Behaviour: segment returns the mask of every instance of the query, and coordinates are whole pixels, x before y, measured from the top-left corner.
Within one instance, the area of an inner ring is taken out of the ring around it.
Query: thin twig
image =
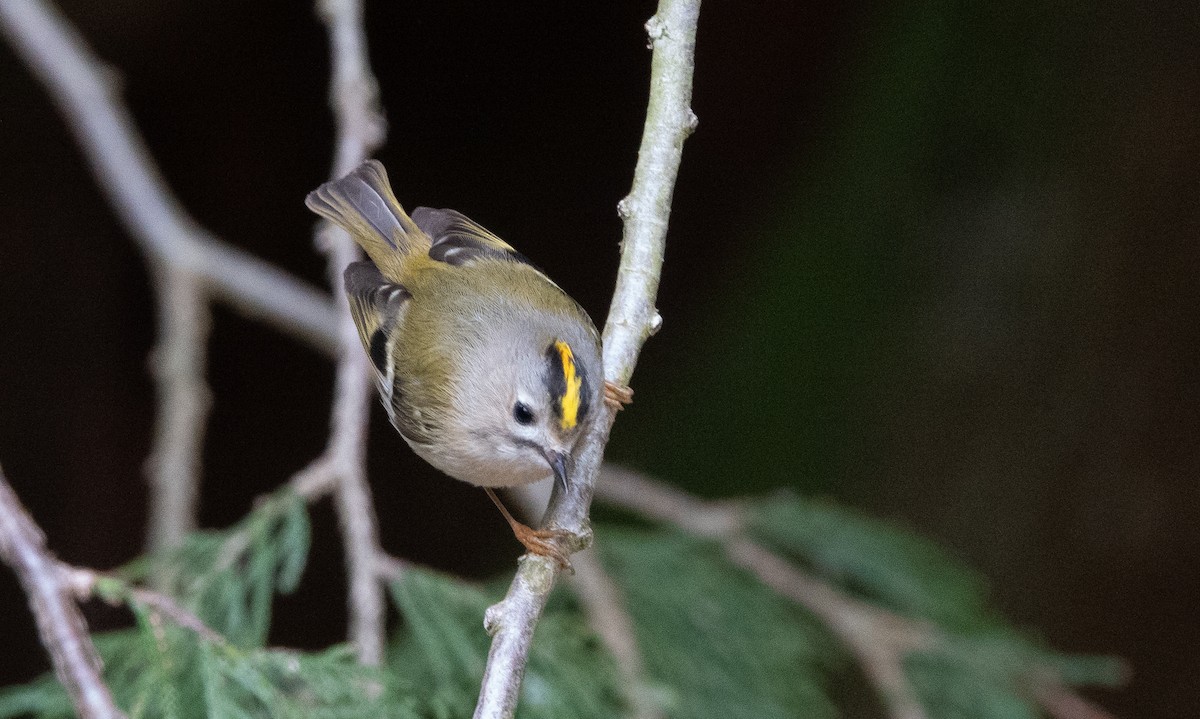
[[[628,469],[605,464],[596,492],[597,500],[655,520],[667,522],[692,535],[720,541],[731,561],[749,572],[774,591],[804,607],[825,624],[857,660],[893,719],[924,719],[928,715],[904,671],[903,662],[911,652],[936,649],[941,639],[936,627],[863,602],[819,578],[799,568],[746,536],[741,510],[736,503],[706,501]],[[1047,677],[1031,671],[1034,698],[1055,719],[1113,719],[1106,711],[1092,705],[1053,676]]]
[[[375,563],[376,573],[380,581],[392,583],[403,581],[406,575],[415,565],[409,561],[381,551],[376,556]]]
[[[722,541],[730,560],[749,571],[770,588],[800,604],[824,621],[857,658],[869,680],[883,698],[891,719],[926,719],[923,708],[904,674],[902,662],[907,653],[924,645],[925,636],[915,629],[910,630],[901,618],[848,597],[822,581],[803,572],[744,536],[744,523],[740,506],[730,502],[707,502],[680,490],[623,467],[605,464],[597,491],[597,500],[675,526],[692,535]]]
[[[805,607],[822,621],[855,656],[868,679],[880,695],[891,719],[926,719],[927,715],[918,695],[905,674],[903,662],[908,654],[932,646],[937,635],[932,628],[856,600],[836,590],[833,586],[797,569],[790,563],[751,540],[738,536],[725,540],[726,553],[733,563],[749,571],[771,589]]]
[[[280,508],[287,506],[280,500],[285,492],[294,493],[310,505],[337,491],[340,479],[337,468],[323,455],[292,476],[282,489],[259,498],[256,511],[263,511],[265,505]],[[435,571],[411,561],[389,554],[377,545],[372,559],[371,572],[378,582],[400,582],[410,569],[421,568],[427,571]],[[239,560],[252,541],[249,531],[241,531],[230,534],[220,548],[214,567],[218,570],[226,568]]]
[[[190,272],[208,291],[250,317],[266,321],[331,354],[336,351],[336,317],[330,298],[284,271],[218,239],[195,222],[171,194],[138,132],[134,121],[119,101],[114,72],[94,56],[83,39],[53,7],[42,0],[0,0],[0,29],[34,75],[42,82],[68,123],[93,170],[97,181],[125,227],[152,261]]]
[[[349,636],[360,662],[370,666],[377,666],[383,658],[385,608],[382,585],[378,582],[376,560],[379,545],[376,516],[366,475],[365,462],[366,426],[372,389],[367,382],[366,369],[358,359],[347,356],[339,362],[335,384],[335,403],[332,420],[333,430],[324,458],[337,466],[338,483],[333,495],[343,539],[349,587]],[[362,357],[362,347],[355,346],[355,351]]]
[[[1116,719],[1115,715],[1087,700],[1060,682],[1049,680],[1034,688],[1034,695],[1039,704],[1046,713],[1054,719]]]
[[[623,467],[604,465],[596,497],[601,501],[677,527],[695,536],[716,539],[722,542],[731,561],[748,570],[773,590],[805,607],[824,622],[856,657],[868,678],[882,697],[892,719],[926,719],[924,709],[904,674],[902,662],[906,654],[927,644],[933,630],[846,596],[824,582],[800,570],[744,536],[742,511],[736,503],[704,501],[675,488]]]
[[[185,270],[165,265],[156,269],[159,316],[159,341],[150,361],[157,386],[156,423],[152,448],[146,467],[151,487],[149,505],[146,549],[153,555],[162,556],[166,550],[179,546],[185,534],[195,529],[201,460],[206,420],[210,404],[210,394],[204,380],[207,340],[210,324],[208,300],[198,280]]]
[[[596,490],[607,504],[625,508],[645,517],[681,527],[691,534],[704,537],[717,537],[728,536],[742,529],[743,519],[740,505],[734,502],[704,501],[677,488],[649,478],[642,474],[618,465],[605,463],[601,471],[601,479]]]
[[[380,107],[378,85],[370,67],[361,0],[317,0],[317,12],[326,26],[330,41],[331,71],[330,101],[337,121],[337,145],[333,167],[332,177],[339,178],[352,170],[384,143],[387,125]]]
[[[627,386],[643,344],[662,324],[655,305],[674,185],[682,155],[682,145],[697,123],[690,106],[699,0],[660,0],[656,15],[645,24],[653,51],[647,116],[631,193],[618,206],[625,228],[616,287],[604,333],[605,379],[615,384]],[[513,717],[535,627],[560,569],[555,561],[541,556],[526,555],[504,600],[487,611],[484,624],[493,638],[474,718],[479,719],[506,719]],[[564,493],[555,488],[542,526],[567,530],[578,539],[564,550],[575,552],[591,543],[588,510],[614,415],[610,408],[592,426],[576,459],[571,485]]]
[[[225,637],[211,628],[193,613],[177,603],[170,595],[130,585],[122,579],[89,569],[73,566],[57,561],[57,569],[64,582],[78,599],[98,598],[111,604],[117,599],[138,604],[167,619],[176,625],[191,631],[206,641],[216,644],[227,644]],[[120,587],[120,598],[109,597],[101,588],[101,582],[114,582]]]
[[[48,651],[60,682],[66,690],[78,715],[83,719],[119,719],[125,716],[115,705],[111,693],[101,678],[101,662],[88,634],[87,627],[70,591],[57,570],[57,564],[46,548],[43,534],[30,517],[0,470],[0,554],[16,573],[29,600],[30,607],[35,617],[42,643]]]
[[[329,270],[338,309],[338,358],[330,439],[322,461],[336,468],[338,479],[334,497],[343,538],[349,586],[350,638],[360,662],[374,667],[382,661],[385,629],[383,588],[378,578],[378,528],[365,467],[366,437],[373,391],[370,382],[370,369],[350,315],[341,275],[348,264],[362,258],[358,247],[346,232],[323,222],[318,232],[318,243],[328,256]],[[352,170],[382,144],[386,126],[379,106],[377,85],[369,66],[361,0],[318,0],[317,10],[328,30],[332,68],[330,100],[336,117],[337,145],[331,177],[338,178]]]
[[[641,652],[638,646],[632,619],[625,605],[625,599],[618,585],[606,572],[593,550],[586,550],[573,555],[572,562],[575,572],[569,581],[589,623],[615,660],[622,681],[621,689],[630,708],[629,719],[659,719],[665,716],[664,708],[654,698],[648,684]]]
[[[299,495],[309,504],[319,501],[336,489],[339,479],[337,468],[330,463],[323,455],[309,464],[291,477],[287,483],[287,488]]]

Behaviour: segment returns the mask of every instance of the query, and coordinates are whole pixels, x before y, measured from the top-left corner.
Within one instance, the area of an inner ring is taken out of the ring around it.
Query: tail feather
[[[400,261],[407,255],[428,251],[431,241],[410,219],[392,193],[385,170],[378,161],[368,160],[346,176],[323,184],[306,197],[306,204],[312,211],[345,229],[366,252],[385,275],[393,275],[398,271]]]

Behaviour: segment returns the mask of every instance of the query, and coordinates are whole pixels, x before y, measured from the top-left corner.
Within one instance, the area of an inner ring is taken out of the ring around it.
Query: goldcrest
[[[600,336],[585,310],[509,244],[455,210],[418,207],[409,217],[394,196],[382,164],[370,159],[343,178],[324,184],[305,198],[309,209],[347,230],[371,260],[350,264],[343,273],[351,314],[374,369],[380,394],[392,424],[417,454],[447,475],[485,488],[504,512],[490,488],[522,485],[552,476],[565,486],[571,481],[572,457],[602,398],[628,400],[627,390],[604,389]],[[531,530],[512,521],[517,536],[534,552],[557,555],[544,540],[555,533]]]

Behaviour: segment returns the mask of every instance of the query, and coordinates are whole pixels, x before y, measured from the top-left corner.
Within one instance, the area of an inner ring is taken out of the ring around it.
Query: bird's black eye
[[[533,413],[529,406],[522,402],[518,402],[514,405],[513,412],[513,417],[519,424],[526,425],[534,424],[535,418]]]

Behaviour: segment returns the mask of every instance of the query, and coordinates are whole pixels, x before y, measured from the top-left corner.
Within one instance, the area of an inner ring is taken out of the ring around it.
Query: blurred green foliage
[[[125,598],[135,617],[135,627],[95,637],[116,702],[135,719],[302,717],[337,719],[377,716],[449,719],[472,713],[490,642],[481,625],[486,607],[502,598],[505,586],[482,587],[438,573],[413,568],[390,587],[401,621],[390,638],[386,667],[380,670],[359,667],[347,646],[304,652],[264,646],[274,595],[294,589],[308,549],[307,512],[298,497],[282,491],[229,531],[192,534],[183,551],[171,554],[181,580],[174,585],[179,601],[232,641],[205,639],[109,586],[105,595]],[[833,677],[850,671],[847,655],[817,619],[729,563],[719,545],[669,532],[600,525],[597,529],[602,561],[623,592],[647,669],[646,687],[628,687],[571,597],[556,593],[541,621],[524,680],[519,718],[620,716],[632,690],[659,706],[668,718],[839,716]],[[1062,656],[1036,645],[987,609],[977,577],[925,540],[826,503],[774,497],[750,507],[752,532],[798,565],[871,602],[937,627],[942,637],[905,665],[932,718],[1020,719],[1038,715],[1030,693],[1032,678],[1050,675],[1082,685],[1119,681],[1120,665],[1100,658]],[[0,691],[0,717],[65,718],[73,711],[53,675]]]
[[[666,691],[667,716],[685,719],[708,717],[753,717],[777,719],[800,716],[818,719],[837,716],[826,686],[828,672],[839,663],[837,650],[824,630],[810,617],[728,564],[718,547],[679,535],[625,530],[606,526],[599,529],[599,547],[604,563],[624,591],[649,673]]]

